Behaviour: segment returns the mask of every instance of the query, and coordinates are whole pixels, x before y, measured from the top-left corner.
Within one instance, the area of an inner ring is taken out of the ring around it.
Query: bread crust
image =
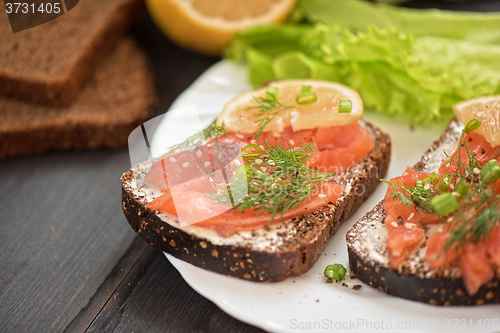
[[[66,108],[59,108],[36,106],[10,98],[0,97],[0,160],[15,157],[33,155],[49,151],[78,150],[105,147],[115,149],[126,148],[130,132],[151,116],[156,99],[153,82],[146,56],[133,39],[125,37],[102,62],[90,81],[80,92],[73,104]]]
[[[81,4],[64,16],[47,24],[58,25],[60,35],[53,35],[53,40],[69,38],[81,39],[78,44],[79,49],[72,54],[72,60],[67,66],[62,74],[52,77],[41,76],[37,71],[34,76],[28,76],[22,73],[18,73],[9,69],[0,70],[0,95],[8,96],[34,104],[58,107],[70,105],[77,95],[80,89],[94,72],[105,55],[111,51],[119,40],[132,24],[144,11],[144,2],[140,0],[121,0],[121,3],[116,4],[103,20],[94,26],[91,31],[83,30],[88,36],[66,36],[68,28],[75,29],[62,22],[62,20],[73,22],[83,19],[88,15],[92,15],[96,13],[87,13],[80,9]],[[53,31],[42,25],[34,28],[39,31],[28,31],[36,36],[30,38],[37,44],[36,34],[47,32],[52,35]],[[43,61],[43,53],[36,56]],[[56,62],[63,60],[56,57],[52,61]],[[39,48],[50,47],[39,44]],[[21,34],[17,32],[16,37],[21,38]],[[16,43],[11,47],[16,47]]]
[[[294,236],[292,240],[278,234],[282,241],[279,246],[272,249],[253,249],[250,242],[237,245],[214,244],[206,239],[179,229],[164,221],[157,212],[145,208],[144,201],[134,194],[130,185],[135,177],[131,170],[122,176],[122,206],[124,214],[132,228],[148,243],[157,249],[197,266],[222,274],[252,281],[271,282],[281,281],[294,276],[300,276],[309,270],[320,256],[328,241],[336,232],[342,222],[353,214],[367,197],[375,190],[381,177],[386,174],[390,159],[391,144],[389,136],[370,124],[366,124],[366,128],[371,132],[376,139],[375,147],[365,158],[341,174],[336,176],[334,180],[342,184],[350,183],[352,191],[340,197],[336,202],[323,207],[309,214],[298,217],[279,225],[284,230],[293,230]],[[363,187],[363,192],[356,190]]]
[[[462,279],[456,271],[452,272],[448,270],[433,270],[426,266],[418,265],[413,266],[403,265],[398,272],[393,270],[388,263],[373,255],[374,251],[382,254],[386,253],[387,244],[383,237],[380,237],[381,241],[374,248],[381,247],[377,250],[363,251],[362,246],[363,241],[370,242],[363,233],[370,232],[376,232],[383,235],[386,231],[384,220],[386,213],[381,202],[356,223],[346,234],[349,260],[349,265],[353,276],[372,287],[390,295],[434,305],[448,306],[453,305],[476,305],[500,303],[500,273],[489,283],[482,286],[476,294],[470,296],[467,292]],[[457,130],[459,122],[455,119],[450,122],[445,132],[436,140],[414,167],[416,171],[423,171],[428,165],[432,155],[439,151],[440,147],[447,142],[453,141],[455,145],[460,134]],[[426,245],[424,241],[422,248]]]

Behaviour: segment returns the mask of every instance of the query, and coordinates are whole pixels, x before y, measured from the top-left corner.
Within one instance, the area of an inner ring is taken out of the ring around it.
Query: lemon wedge
[[[288,108],[278,112],[264,128],[263,132],[282,132],[287,126],[291,126],[294,131],[317,128],[323,126],[340,126],[355,123],[360,119],[363,113],[363,104],[359,95],[355,90],[340,84],[331,81],[307,80],[291,80],[273,81],[267,86],[239,95],[225,105],[217,120],[219,126],[224,122],[226,129],[230,131],[244,133],[255,133],[259,127],[258,120],[265,116],[259,113],[259,105],[256,99],[265,98],[268,87],[277,87],[277,101]],[[310,91],[316,95],[317,100],[309,104],[299,104],[296,97],[301,93],[304,86],[311,86]],[[351,112],[347,113],[339,113],[339,105],[341,101],[350,101],[352,105]]]
[[[187,49],[206,55],[220,55],[222,49],[232,41],[235,32],[257,25],[274,24],[284,22],[294,7],[296,0],[146,0],[147,8],[153,19],[162,31],[172,40]]]
[[[482,124],[476,131],[480,134],[484,136],[487,141],[494,147],[500,145],[500,95],[496,95],[492,96],[486,96],[458,103],[453,106],[454,112],[458,120],[462,122],[465,126],[470,120],[475,119],[479,120]]]

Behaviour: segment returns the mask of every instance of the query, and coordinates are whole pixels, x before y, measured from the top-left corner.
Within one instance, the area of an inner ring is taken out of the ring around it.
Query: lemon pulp
[[[282,132],[287,126],[291,126],[294,131],[309,129],[325,126],[340,126],[354,123],[359,120],[363,112],[363,105],[359,94],[354,90],[338,83],[316,80],[285,80],[272,82],[269,86],[278,87],[277,99],[280,104],[291,107],[281,111],[264,127],[263,132]],[[242,94],[226,104],[216,122],[221,125],[223,121],[227,130],[244,133],[255,133],[259,125],[255,121],[265,116],[259,114],[257,98],[265,98],[267,86]],[[317,101],[302,105],[297,103],[296,98],[301,92],[302,86],[311,86],[311,91],[317,95]],[[352,109],[350,113],[339,113],[339,100],[350,100],[352,104]],[[276,111],[270,110],[270,115]]]
[[[457,118],[459,120],[465,125],[471,120],[474,119],[481,121],[481,126],[476,130],[479,134],[483,135],[488,142],[494,147],[500,145],[500,95],[495,95],[493,96],[486,96],[463,102],[454,105],[454,111]]]
[[[231,42],[236,31],[243,30],[256,25],[273,24],[284,22],[294,7],[296,0],[145,0],[148,10],[158,27],[172,40],[184,48],[206,55],[220,55],[223,48]]]

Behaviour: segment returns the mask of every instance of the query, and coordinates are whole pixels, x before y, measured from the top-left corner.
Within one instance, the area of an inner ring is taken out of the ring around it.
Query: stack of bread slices
[[[6,12],[0,14],[0,159],[31,155],[51,151],[97,148],[101,147],[118,148],[126,147],[129,133],[150,116],[155,99],[152,79],[145,56],[134,41],[123,35],[143,11],[144,4],[142,0],[88,0],[79,2],[77,6],[60,17],[31,29],[13,33]]]

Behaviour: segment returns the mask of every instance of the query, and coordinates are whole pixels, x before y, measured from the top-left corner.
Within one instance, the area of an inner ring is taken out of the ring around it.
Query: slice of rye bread
[[[320,256],[330,238],[335,234],[341,223],[353,214],[367,197],[372,193],[379,183],[379,179],[386,173],[390,158],[391,143],[389,136],[370,124],[361,122],[376,141],[374,149],[363,159],[331,180],[344,186],[344,190],[337,201],[306,215],[301,216],[282,223],[251,232],[239,232],[232,236],[225,238],[210,230],[193,225],[181,228],[176,217],[145,208],[146,204],[161,194],[161,191],[145,187],[144,178],[153,161],[147,161],[136,166],[122,176],[122,206],[124,214],[132,228],[148,243],[154,247],[192,264],[219,273],[248,280],[269,282],[282,281],[289,277],[302,275],[309,270]]]
[[[56,108],[37,106],[9,98],[0,98],[0,159],[36,154],[48,151],[57,151],[73,149],[87,149],[105,147],[116,149],[126,147],[129,133],[151,116],[155,98],[153,83],[145,55],[131,39],[127,38],[120,42],[108,57],[104,59],[92,78],[88,81],[71,106],[64,108]]]
[[[418,251],[410,256],[407,260],[397,271],[392,269],[390,265],[387,249],[388,232],[384,224],[385,212],[381,202],[361,219],[346,233],[350,269],[353,275],[364,283],[391,295],[434,305],[478,305],[492,303],[500,303],[500,271],[498,271],[493,281],[481,287],[477,293],[471,296],[467,292],[463,283],[458,267],[446,269],[431,269],[424,257],[427,246],[425,240]],[[451,121],[445,133],[429,149],[414,167],[418,171],[433,172],[439,168],[445,157],[444,150],[449,154],[455,147],[463,127],[456,119]],[[435,226],[426,230],[426,237],[430,236],[440,226]]]
[[[0,84],[0,95],[8,96],[33,103],[54,106],[67,106],[72,102],[87,79],[92,75],[102,59],[116,44],[120,37],[126,32],[133,21],[143,12],[144,4],[142,0],[86,0],[80,2],[69,12],[51,21],[24,31],[13,33],[10,26],[7,14],[3,12],[0,16]]]

